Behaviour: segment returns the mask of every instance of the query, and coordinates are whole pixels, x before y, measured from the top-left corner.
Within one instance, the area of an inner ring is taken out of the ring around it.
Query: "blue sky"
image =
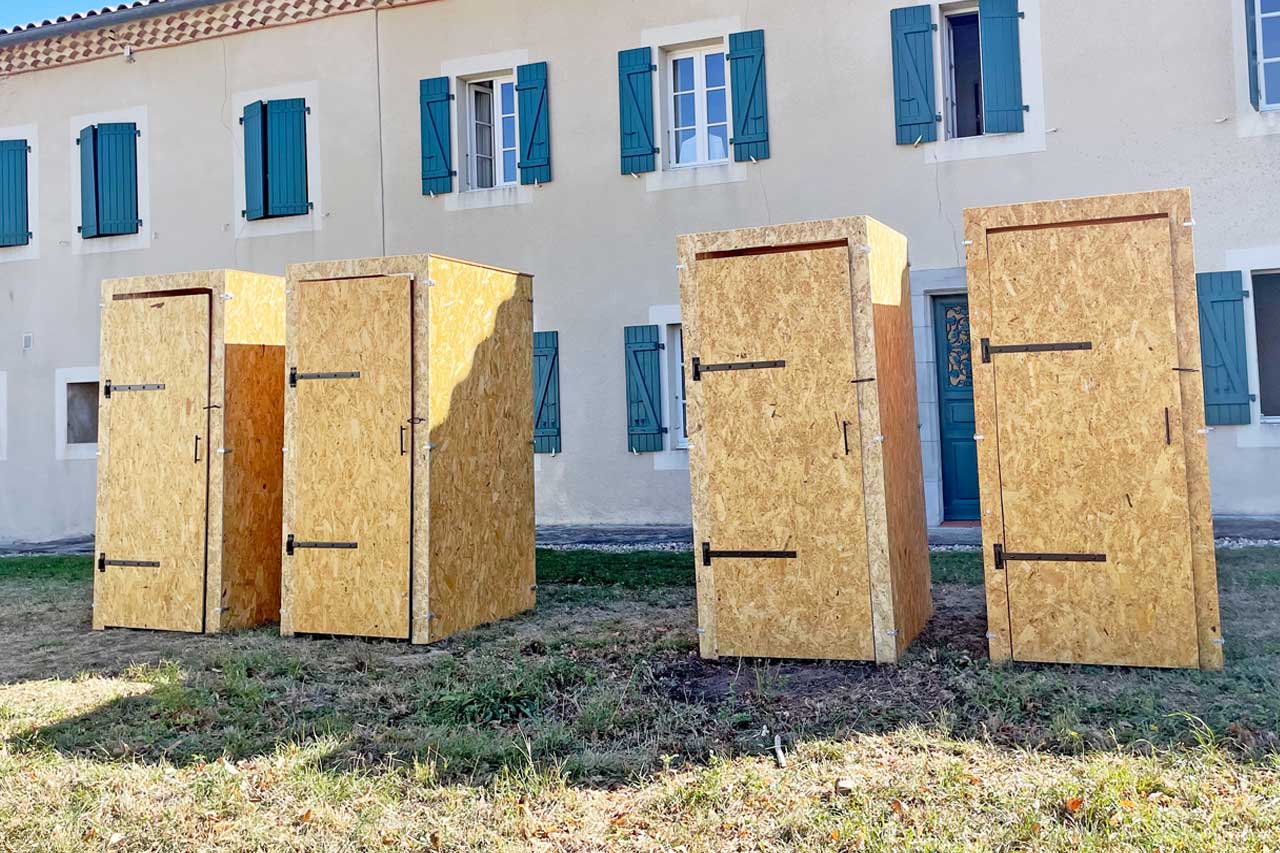
[[[82,12],[92,8],[101,8],[108,5],[116,5],[124,0],[0,0],[0,29],[75,12]]]

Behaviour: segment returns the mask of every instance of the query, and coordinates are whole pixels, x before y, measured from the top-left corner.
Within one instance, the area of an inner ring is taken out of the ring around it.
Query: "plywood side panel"
[[[883,434],[884,486],[896,650],[892,660],[897,660],[933,615],[924,499],[915,367],[914,338],[906,238],[874,220],[867,219],[868,242],[872,248],[869,263],[875,329],[876,381],[870,384],[877,394],[880,423]]]
[[[431,263],[429,340],[430,401],[427,415],[430,445],[430,641],[434,641],[473,626],[503,618],[533,607],[535,595],[532,428],[530,390],[532,386],[532,283],[530,277],[435,256]]]
[[[228,271],[226,281],[225,331],[225,344],[253,344],[283,346],[285,342],[285,281],[283,277],[236,271]]]
[[[223,553],[218,625],[219,630],[240,629],[278,620],[280,610],[283,414],[285,394],[285,347],[247,344],[228,344],[225,348],[227,378],[223,409],[227,452],[222,455],[225,487],[223,507]]]

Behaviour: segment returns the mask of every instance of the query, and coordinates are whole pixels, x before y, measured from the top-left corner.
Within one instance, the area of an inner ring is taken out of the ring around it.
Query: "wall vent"
[[[28,352],[33,349],[34,337],[32,333],[24,333],[22,336],[22,348],[23,352]]]

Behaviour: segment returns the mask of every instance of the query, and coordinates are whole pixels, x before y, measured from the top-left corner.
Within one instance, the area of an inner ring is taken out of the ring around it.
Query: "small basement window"
[[[1252,275],[1252,295],[1254,306],[1260,409],[1264,419],[1280,421],[1280,272]]]
[[[981,42],[978,9],[973,5],[944,13],[944,50],[946,61],[944,79],[946,90],[947,118],[947,133],[949,138],[962,138],[983,135],[983,108]]]
[[[471,190],[485,189],[516,184],[518,179],[517,160],[517,117],[515,80],[511,75],[467,82],[466,120],[467,134],[467,188]]]
[[[71,445],[79,445],[96,444],[98,440],[98,400],[99,386],[97,382],[67,382],[66,387],[66,444]]]

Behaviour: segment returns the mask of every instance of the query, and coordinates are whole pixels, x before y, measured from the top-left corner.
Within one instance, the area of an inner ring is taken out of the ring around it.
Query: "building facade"
[[[51,539],[93,530],[99,291],[102,278],[224,267],[280,274],[289,262],[435,251],[535,273],[535,325],[537,336],[537,515],[539,523],[687,523],[690,514],[675,243],[676,234],[867,213],[909,236],[928,521],[976,518],[961,210],[969,206],[1185,186],[1192,189],[1210,414],[1209,452],[1215,513],[1280,514],[1280,47],[1280,0],[992,0],[900,6],[901,0],[558,2],[534,4],[497,0],[157,0],[0,34],[0,542]]]

